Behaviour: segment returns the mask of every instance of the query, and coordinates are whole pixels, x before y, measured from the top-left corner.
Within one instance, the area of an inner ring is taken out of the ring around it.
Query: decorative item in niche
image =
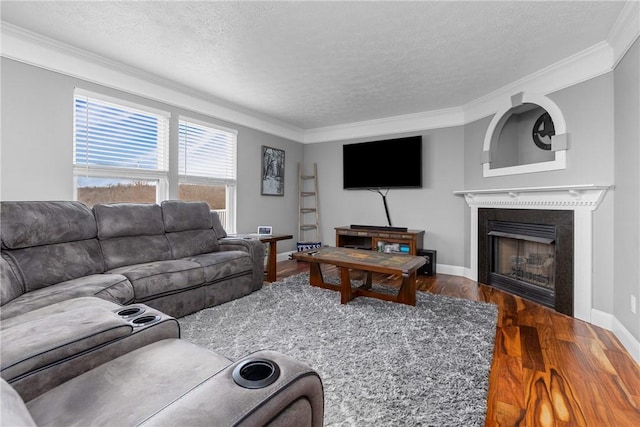
[[[544,112],[536,121],[533,127],[532,132],[532,137],[535,145],[541,149],[546,150],[551,150],[551,139],[555,134],[555,130],[553,122],[548,112]]]
[[[285,162],[285,151],[280,149],[264,146],[262,146],[262,172],[261,195],[280,196],[284,196],[284,184]]]
[[[483,177],[489,177],[531,173],[565,169],[569,140],[564,117],[557,104],[545,95],[521,92],[514,95],[497,110],[487,129],[480,159],[483,169]]]

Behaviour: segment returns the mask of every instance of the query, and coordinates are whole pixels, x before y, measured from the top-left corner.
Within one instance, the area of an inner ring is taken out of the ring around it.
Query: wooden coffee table
[[[319,287],[339,291],[341,295],[341,303],[345,304],[358,296],[364,296],[416,306],[416,276],[418,268],[427,263],[424,257],[401,254],[391,254],[372,251],[339,247],[322,247],[322,248],[292,254],[292,258],[310,263],[310,285]],[[374,272],[378,273],[402,276],[402,284],[397,295],[392,295],[376,292],[371,289],[372,281],[372,276]],[[340,269],[341,285],[336,285],[325,282],[321,270],[321,264],[335,265]],[[366,271],[366,277],[362,287],[352,288],[350,273],[352,269]]]

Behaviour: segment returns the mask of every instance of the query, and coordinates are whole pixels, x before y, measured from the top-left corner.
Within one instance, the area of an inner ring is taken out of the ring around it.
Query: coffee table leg
[[[310,263],[310,284],[313,286],[321,287],[325,284],[323,278],[321,270],[320,265],[319,263]]]
[[[416,306],[416,272],[413,273],[407,275],[403,274],[402,284],[397,297],[397,302],[402,303],[409,305]]]
[[[372,274],[374,274],[370,271],[367,271],[366,274],[364,282],[362,286],[363,289],[371,289],[372,285]]]
[[[353,294],[351,286],[351,281],[349,269],[345,267],[340,267],[341,279],[341,286],[340,290],[341,298],[341,303],[345,304],[353,299]]]

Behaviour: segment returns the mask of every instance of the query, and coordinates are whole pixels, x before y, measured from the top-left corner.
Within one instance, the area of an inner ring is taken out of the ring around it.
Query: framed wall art
[[[284,196],[285,151],[283,150],[266,146],[262,146],[262,168],[261,195],[276,196]]]

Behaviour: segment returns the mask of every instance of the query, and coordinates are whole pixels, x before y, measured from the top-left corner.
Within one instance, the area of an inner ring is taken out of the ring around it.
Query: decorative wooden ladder
[[[304,175],[302,169],[301,163],[298,163],[299,188],[299,211],[298,222],[299,234],[298,238],[302,241],[297,243],[300,251],[300,245],[315,245],[319,247],[319,226],[318,195],[317,166],[314,162],[312,175]],[[314,230],[314,240],[304,240],[305,233]],[[312,181],[313,188],[309,190],[309,186],[304,183],[308,181]]]

